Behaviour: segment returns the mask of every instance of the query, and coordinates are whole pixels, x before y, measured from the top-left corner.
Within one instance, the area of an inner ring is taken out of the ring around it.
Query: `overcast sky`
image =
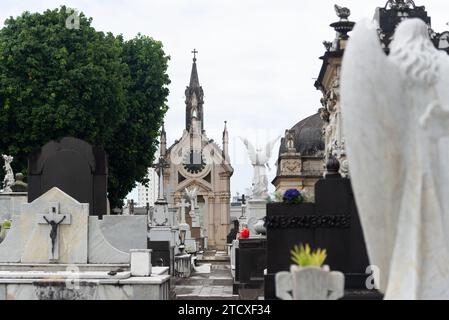
[[[269,139],[275,138],[300,120],[316,112],[320,105],[320,94],[313,85],[321,66],[320,56],[324,53],[323,40],[332,40],[335,34],[329,24],[338,20],[333,9],[334,3],[350,7],[352,14],[350,19],[354,21],[373,16],[376,7],[385,5],[386,0],[185,0],[68,0],[63,2],[50,0],[33,1],[21,0],[0,0],[0,19],[2,23],[8,16],[16,16],[27,10],[33,12],[56,8],[63,4],[81,11],[93,18],[93,25],[97,30],[108,31],[131,38],[140,32],[163,42],[165,51],[171,58],[168,71],[172,82],[170,86],[169,110],[165,119],[169,145],[181,137],[185,122],[184,90],[189,80],[193,48],[197,49],[199,79],[205,93],[204,115],[206,132],[209,138],[221,143],[223,121],[227,119],[230,136],[230,150],[234,173],[231,182],[232,193],[241,192],[251,185],[252,169],[246,158],[243,145],[237,137],[246,136],[263,144]],[[449,20],[449,0],[415,0],[416,5],[425,5],[432,18],[433,27],[437,32],[449,29],[446,24]],[[270,164],[274,164],[279,146],[276,145]],[[275,177],[274,165],[269,180]]]

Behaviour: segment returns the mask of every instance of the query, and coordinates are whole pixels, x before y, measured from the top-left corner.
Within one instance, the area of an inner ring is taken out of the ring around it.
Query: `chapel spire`
[[[197,62],[196,55],[199,52],[195,49],[191,52],[194,54],[193,61],[192,69],[191,74],[189,87],[190,86],[191,88],[196,87],[200,87],[199,82],[198,74],[197,69],[196,60]]]
[[[192,126],[192,119],[196,119],[200,124],[201,131],[205,130],[204,129],[203,120],[203,90],[199,83],[199,80],[196,61],[197,61],[196,54],[199,52],[195,48],[192,52],[194,56],[193,55],[193,60],[192,69],[191,73],[189,87],[188,85],[185,92],[186,98],[186,130],[189,131]]]

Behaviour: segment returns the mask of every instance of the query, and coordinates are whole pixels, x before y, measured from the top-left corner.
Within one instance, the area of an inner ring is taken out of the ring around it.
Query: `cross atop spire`
[[[197,59],[196,58],[196,54],[199,52],[195,49],[192,49],[194,50],[190,53],[193,53],[194,57],[193,60],[195,63]]]
[[[186,89],[185,93],[186,97],[185,104],[186,102],[186,130],[190,131],[191,126],[193,118],[196,118],[197,122],[201,124],[201,131],[205,130],[204,129],[203,106],[204,101],[203,100],[204,93],[202,88],[199,82],[196,59],[197,61],[196,54],[199,52],[195,49],[191,52],[194,54],[189,84]]]
[[[192,68],[190,82],[190,87],[192,88],[201,86],[199,84],[199,82],[197,68],[196,62],[197,60],[196,55],[198,52],[195,48],[192,52],[194,55]]]

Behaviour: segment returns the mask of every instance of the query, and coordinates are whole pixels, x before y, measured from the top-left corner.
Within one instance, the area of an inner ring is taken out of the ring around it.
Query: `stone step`
[[[77,269],[81,272],[96,271],[112,271],[114,270],[127,271],[131,268],[129,264],[47,264],[43,263],[37,264],[28,264],[24,263],[20,264],[16,263],[0,263],[0,271],[19,271],[23,272],[30,271],[35,271],[54,272],[72,270]]]
[[[222,263],[224,264],[215,264],[211,265],[211,270],[226,270],[230,272],[231,272],[231,268],[230,264]]]
[[[197,261],[201,262],[205,262],[209,263],[214,262],[230,262],[230,257],[228,256],[203,256],[202,258],[197,260]]]

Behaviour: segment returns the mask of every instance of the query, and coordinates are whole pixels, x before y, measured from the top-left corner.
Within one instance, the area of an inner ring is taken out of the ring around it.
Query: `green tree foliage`
[[[14,156],[13,167],[15,171],[26,172],[28,154],[34,149],[41,146],[50,140],[65,136],[73,136],[104,147],[109,157],[109,197],[112,207],[121,205],[123,199],[135,185],[135,181],[146,182],[144,178],[148,167],[152,164],[157,144],[158,132],[167,109],[166,100],[169,92],[167,87],[170,81],[166,72],[169,58],[163,51],[162,43],[141,35],[126,42],[121,36],[96,31],[91,25],[92,19],[79,14],[79,28],[66,28],[66,22],[72,13],[63,6],[59,9],[48,10],[41,14],[25,12],[20,17],[7,19],[4,26],[0,31],[0,152]]]

